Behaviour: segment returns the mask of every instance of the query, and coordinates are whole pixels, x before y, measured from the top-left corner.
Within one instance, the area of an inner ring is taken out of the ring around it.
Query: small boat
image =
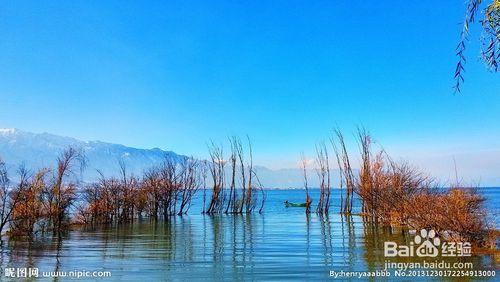
[[[286,208],[291,207],[306,207],[307,205],[307,203],[294,203],[287,201],[284,202]]]

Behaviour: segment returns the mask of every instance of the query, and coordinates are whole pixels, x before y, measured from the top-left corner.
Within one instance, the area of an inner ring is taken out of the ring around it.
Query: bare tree
[[[9,209],[10,200],[11,198],[9,197],[10,179],[9,179],[6,166],[3,160],[0,157],[0,203],[1,207],[0,214],[0,236],[2,233],[4,228],[10,219],[10,214],[13,209]]]
[[[237,138],[235,145],[236,153],[239,163],[240,167],[241,179],[241,185],[242,189],[241,198],[237,211],[240,215],[243,211],[244,206],[246,202],[245,198],[246,196],[246,190],[247,186],[246,179],[246,168],[244,158],[243,147],[241,141]]]
[[[246,200],[246,211],[247,213],[252,212],[255,206],[255,199],[253,199],[253,184],[252,180],[255,173],[253,169],[253,157],[252,144],[249,137],[247,135],[247,139],[249,148],[249,161],[248,168],[249,174],[248,172],[249,177],[248,182]]]
[[[344,203],[343,197],[344,197],[343,185],[344,183],[343,170],[343,165],[341,161],[340,151],[339,150],[333,137],[330,137],[330,142],[332,147],[335,154],[339,172],[339,179],[340,199],[340,213],[344,212],[343,211]]]
[[[18,169],[19,181],[15,188],[11,192],[12,203],[9,208],[11,209],[11,217],[9,230],[11,235],[15,236],[16,235],[31,236],[39,231],[43,231],[52,226],[48,226],[47,221],[51,219],[50,209],[47,208],[47,202],[44,194],[48,186],[46,179],[46,175],[51,171],[47,169],[41,169],[33,175],[23,166]]]
[[[180,182],[177,187],[181,189],[180,206],[179,210],[178,215],[186,214],[191,206],[191,201],[193,197],[198,190],[200,186],[199,170],[199,162],[192,157],[184,159],[181,163],[181,175],[177,178],[179,178]]]
[[[331,188],[329,160],[328,153],[327,149],[324,143],[316,146],[316,150],[317,156],[316,161],[318,166],[317,168],[317,172],[320,182],[320,196],[317,207],[316,212],[323,214],[328,214],[329,210],[330,190]]]
[[[83,169],[85,165],[85,160],[82,152],[72,147],[70,147],[62,152],[57,161],[57,166],[52,187],[50,192],[54,197],[54,202],[53,209],[51,209],[51,214],[54,234],[61,233],[65,218],[68,216],[69,208],[75,199],[76,185],[74,182],[69,182],[65,183],[65,179],[75,172],[74,168],[78,167],[79,169]]]
[[[346,187],[346,197],[344,200],[343,208],[343,213],[348,214],[352,212],[353,195],[355,188],[355,178],[352,169],[348,153],[346,147],[343,135],[339,129],[335,129],[335,134],[339,143],[336,152],[338,158],[341,162],[342,169],[343,175],[341,178],[343,178],[343,182]]]
[[[223,151],[222,147],[216,145],[212,142],[209,148],[209,152],[211,160],[209,166],[213,184],[212,195],[209,206],[206,212],[210,214],[221,212],[223,207],[224,199],[224,183],[225,183],[224,179],[225,161],[223,157]]]
[[[254,172],[253,179],[254,177],[256,184],[257,182],[257,189],[260,190],[261,194],[261,204],[259,209],[259,213],[262,213],[264,209],[265,202],[267,198],[267,195],[264,189],[264,187],[260,181],[260,180],[257,174],[255,173]]]
[[[157,220],[159,212],[162,199],[165,199],[165,196],[162,197],[162,178],[160,172],[158,168],[151,168],[144,174],[142,184],[142,188],[145,192],[147,196],[147,208],[149,217],[154,220]],[[167,216],[167,205],[165,205],[164,212],[164,216]]]
[[[229,162],[231,167],[231,174],[230,189],[228,201],[225,211],[226,215],[230,209],[232,213],[236,213],[238,209],[237,201],[236,188],[236,184],[237,156],[238,145],[239,146],[238,140],[235,136],[229,139],[229,140],[231,148],[231,154],[229,158]]]
[[[301,157],[301,166],[303,174],[304,190],[305,188],[306,196],[306,214],[308,214],[311,212],[310,207],[312,202],[311,198],[309,194],[308,182],[307,171],[307,160],[304,154],[302,152]]]
[[[364,128],[358,128],[357,136],[358,140],[359,149],[361,154],[361,161],[362,161],[358,184],[357,187],[358,194],[362,194],[366,197],[362,197],[363,201],[363,212],[369,212],[373,211],[372,207],[365,204],[370,203],[376,206],[378,191],[377,186],[373,185],[374,183],[372,177],[371,166],[372,166],[370,146],[371,148],[371,138]],[[370,198],[368,200],[368,194]]]
[[[245,157],[243,145],[239,138],[233,137],[229,139],[231,147],[231,154],[228,159],[230,165],[229,188],[229,196],[227,199],[224,192],[225,182],[225,167],[226,161],[223,157],[222,147],[217,146],[212,142],[209,147],[209,151],[211,159],[209,166],[212,178],[213,187],[212,192],[212,197],[206,213],[215,213],[220,212],[241,214],[245,210],[246,214],[253,212],[256,206],[258,195],[254,195],[254,190],[260,186],[255,187],[256,173],[253,166],[252,146],[250,140],[247,135],[249,150],[248,162],[245,161]],[[238,193],[237,185],[241,185],[241,193]],[[239,183],[237,180],[239,177]],[[261,185],[259,182],[257,185]]]

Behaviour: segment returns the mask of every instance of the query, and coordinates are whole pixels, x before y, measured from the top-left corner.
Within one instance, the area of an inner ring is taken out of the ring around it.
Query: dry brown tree
[[[333,137],[330,137],[330,143],[333,149],[333,151],[335,155],[339,173],[339,183],[340,197],[340,201],[339,210],[341,214],[343,213],[344,209],[343,210],[344,204],[344,190],[343,192],[344,185],[343,164],[341,160],[341,153],[339,150],[335,140]]]
[[[7,168],[5,163],[0,157],[0,237],[3,232],[4,228],[7,226],[11,219],[11,214],[13,209],[18,203],[20,199],[17,193],[14,197],[11,192],[11,183],[8,174]]]
[[[200,187],[201,186],[200,175],[200,163],[196,160],[191,157],[189,158],[185,158],[180,162],[181,169],[181,173],[177,178],[179,179],[179,183],[177,186],[180,190],[180,205],[178,215],[186,214],[191,206],[192,199]]]
[[[342,213],[347,214],[352,214],[353,199],[355,188],[355,178],[347,150],[342,132],[337,128],[334,133],[337,140],[335,141],[333,137],[330,140],[334,149],[339,166],[341,174],[341,183],[345,184],[346,192],[346,196],[343,203],[343,209]]]
[[[447,189],[436,185],[434,180],[424,173],[405,162],[394,162],[383,149],[376,154],[372,153],[372,139],[365,129],[358,129],[357,139],[360,148],[361,160],[360,169],[358,177],[352,177],[356,193],[362,201],[363,217],[371,219],[374,223],[392,226],[403,226],[415,229],[432,229],[448,240],[467,240],[481,246],[491,246],[493,241],[490,236],[491,232],[486,217],[487,211],[484,205],[484,199],[476,190],[457,187]],[[349,174],[345,172],[347,165],[343,155],[346,150],[341,150],[341,157],[344,171],[343,176],[346,184],[348,180]]]
[[[137,200],[139,184],[140,181],[133,175],[128,175],[125,162],[122,158],[119,162],[121,180],[120,183],[120,191],[117,196],[121,198],[120,201],[119,218],[119,222],[131,222],[134,218]]]
[[[46,190],[50,187],[47,180],[50,171],[47,169],[41,169],[33,175],[22,165],[19,170],[19,182],[12,192],[12,198],[18,200],[17,204],[10,206],[11,212],[11,219],[9,229],[10,235],[17,236],[32,236],[39,232],[42,232],[49,228],[54,227],[51,224],[52,215],[47,207],[47,202],[44,196]]]
[[[158,190],[160,194],[158,198],[154,197],[156,201],[160,202],[153,205],[159,205],[161,210],[163,214],[163,218],[166,219],[170,216],[177,214],[177,202],[180,196],[182,183],[181,184],[182,171],[183,167],[179,164],[177,160],[172,157],[167,156],[164,162],[159,168],[159,176],[160,178],[158,184],[159,185]],[[186,157],[179,161],[182,163],[187,162]]]
[[[244,206],[246,202],[245,198],[246,196],[246,191],[247,187],[246,178],[247,174],[246,173],[246,168],[244,159],[244,155],[243,146],[241,142],[237,137],[234,141],[235,149],[235,153],[239,163],[241,176],[240,177],[240,185],[242,190],[241,197],[238,201],[236,209],[236,213],[240,213],[240,215],[243,211]],[[251,171],[249,171],[248,174],[249,179],[250,179],[249,183],[251,183]],[[250,185],[248,189],[251,189]]]
[[[306,194],[306,211],[305,209],[306,214],[309,214],[311,211],[311,206],[312,200],[309,194],[308,180],[307,173],[307,160],[304,154],[302,152],[301,157],[301,167],[303,174],[303,179],[304,187]]]
[[[254,191],[253,183],[253,179],[256,174],[253,168],[253,155],[252,144],[249,137],[247,136],[249,154],[248,173],[248,182],[245,201],[246,207],[246,212],[248,213],[252,212],[255,207],[256,201],[254,198],[253,189]],[[241,156],[240,161],[242,158]]]
[[[261,190],[261,207],[259,210],[262,212],[265,194],[260,182],[257,180],[257,176],[253,166],[253,158],[252,145],[250,140],[247,136],[248,144],[248,162],[245,158],[244,147],[240,139],[236,137],[229,138],[231,149],[231,153],[227,161],[223,158],[222,146],[217,146],[212,142],[209,147],[209,151],[211,159],[209,162],[209,168],[211,175],[213,188],[212,189],[212,196],[206,213],[212,214],[222,212],[240,214],[244,212],[250,213],[255,210],[259,196],[254,192]],[[229,162],[229,194],[226,199],[225,188],[226,181],[225,176],[226,162]],[[238,184],[241,188],[241,192],[238,192]]]
[[[58,158],[54,181],[50,191],[48,191],[54,195],[53,210],[51,207],[52,215],[53,233],[60,233],[63,229],[69,222],[69,209],[76,198],[76,181],[70,178],[75,175],[77,169],[82,170],[85,166],[85,159],[82,152],[70,146],[68,149],[64,150]]]
[[[371,165],[372,167],[371,157],[371,153],[370,149],[372,140],[369,135],[364,128],[358,128],[357,136],[359,148],[361,156],[361,167],[357,186],[356,191],[361,197],[363,199],[362,208],[363,213],[368,213],[373,212],[373,207],[377,207],[377,199],[379,187],[380,186],[372,184],[377,184],[372,181]],[[380,163],[381,159],[379,158],[375,164],[374,170],[381,169]]]
[[[412,196],[423,191],[429,190],[432,185],[432,179],[411,166],[407,163],[396,163],[382,150],[373,156],[372,150],[372,139],[367,131],[359,127],[357,135],[361,158],[361,166],[357,180],[355,191],[362,200],[362,209],[364,214],[370,216],[373,220],[388,223],[393,223],[405,221],[401,218],[403,207]]]
[[[320,186],[320,194],[316,211],[316,213],[323,214],[329,214],[329,207],[331,186],[330,173],[329,158],[327,149],[324,143],[321,144],[316,146],[316,151],[317,155],[316,159],[317,167],[316,169],[319,180]]]
[[[165,199],[165,195],[168,191],[162,191],[162,177],[160,171],[158,167],[151,168],[144,174],[141,187],[145,194],[147,199],[146,210],[150,219],[157,220],[160,209],[162,198]],[[168,210],[168,205],[164,204],[165,208],[164,215]]]
[[[244,147],[239,139],[235,139],[236,156],[239,163],[240,169],[240,184],[242,188],[241,199],[238,199],[237,204],[238,206],[237,213],[243,213],[243,209],[247,213],[253,212],[256,207],[257,201],[257,195],[254,194],[254,190],[259,189],[263,192],[263,188],[261,184],[257,179],[257,175],[254,169],[253,164],[253,155],[252,144],[249,137],[247,135],[248,153],[248,161],[245,161]],[[261,195],[265,195],[262,192]],[[255,183],[257,185],[255,188]]]
[[[236,137],[229,138],[231,149],[231,153],[229,157],[230,171],[230,178],[229,195],[228,200],[225,211],[226,214],[230,212],[233,213],[237,213],[239,209],[238,206],[237,199],[236,184],[237,162],[238,146],[242,146],[241,145]]]
[[[99,181],[88,186],[83,192],[83,204],[77,208],[78,222],[86,224],[129,223],[145,215],[151,220],[156,221],[161,217],[165,220],[172,216],[185,214],[190,210],[192,200],[201,185],[201,177],[200,162],[192,158],[184,157],[180,159],[175,159],[167,156],[162,163],[147,170],[143,175],[141,180],[133,175],[128,175],[124,163],[120,161],[120,178],[107,178],[101,174]]]
[[[267,197],[264,187],[261,182],[256,172],[252,169],[253,178],[254,180],[255,186],[256,187],[252,188],[255,192],[259,191],[261,196],[260,197],[260,204],[259,211],[257,212],[261,213],[263,212],[265,204]],[[253,197],[252,200],[254,204],[252,210],[251,210],[252,212],[254,207],[255,208],[258,200],[257,197]]]
[[[490,236],[494,233],[487,222],[487,210],[485,206],[485,198],[481,195],[473,188],[466,188],[462,187],[449,189],[443,192],[425,193],[417,193],[408,201],[406,206],[407,212],[406,224],[410,227],[416,229],[433,229],[445,239],[451,241],[466,241],[475,243],[476,246],[496,248],[496,236]]]
[[[212,180],[212,194],[207,213],[212,214],[221,212],[223,208],[225,196],[224,190],[225,180],[225,161],[223,157],[223,150],[221,146],[217,146],[212,141],[209,147],[210,160],[209,167]]]

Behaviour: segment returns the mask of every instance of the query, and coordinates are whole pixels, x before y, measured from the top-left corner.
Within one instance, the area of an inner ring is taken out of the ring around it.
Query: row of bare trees
[[[235,214],[250,213],[256,210],[262,212],[266,196],[253,167],[252,151],[249,139],[247,152],[239,138],[233,137],[230,141],[231,149],[229,159],[224,159],[222,147],[213,144],[209,147],[210,161],[200,161],[193,158],[167,158],[160,164],[149,169],[139,176],[129,173],[124,162],[119,161],[120,173],[118,177],[106,177],[101,172],[98,181],[85,184],[80,180],[85,164],[83,152],[70,147],[59,155],[55,169],[43,168],[33,172],[22,166],[19,170],[15,181],[11,181],[5,163],[0,160],[0,234],[8,229],[9,234],[31,236],[41,232],[51,231],[58,234],[67,229],[72,222],[91,225],[102,224],[128,223],[141,218],[146,217],[152,220],[166,219],[171,216],[186,214],[191,207],[193,198],[199,190],[203,188],[203,213],[209,214],[222,213],[231,213]],[[207,177],[209,173],[211,177],[211,189],[207,189]],[[211,197],[207,206],[207,196]]]
[[[78,206],[77,211],[79,221],[89,224],[127,223],[139,218],[147,217],[153,220],[166,219],[170,216],[186,214],[191,206],[191,202],[196,193],[201,187],[201,162],[191,158],[184,158],[177,160],[167,157],[163,163],[148,170],[140,177],[128,174],[124,163],[120,161],[120,178],[113,177],[107,178],[102,175],[98,181],[87,186],[83,193],[83,202]]]
[[[330,144],[335,155],[339,171],[339,177],[340,181],[339,185],[341,192],[340,205],[340,209],[342,213],[348,214],[352,213],[353,195],[355,188],[355,179],[342,133],[336,129],[334,137],[330,138]],[[331,174],[330,157],[327,145],[321,142],[316,148],[315,168],[319,183],[319,187],[320,193],[318,203],[316,209],[316,213],[321,214],[328,214],[330,210],[331,191],[332,187],[331,180]],[[301,167],[304,175],[304,184],[306,192],[306,213],[310,213],[312,200],[309,194],[307,170],[307,161],[304,155],[302,155]],[[344,196],[344,186],[346,191]]]
[[[265,199],[265,194],[262,186],[253,167],[253,156],[251,143],[248,137],[248,156],[246,156],[243,144],[239,138],[235,137],[229,138],[230,148],[230,153],[227,159],[224,158],[223,147],[212,142],[209,146],[210,159],[207,164],[208,169],[210,173],[212,184],[212,193],[207,207],[205,210],[206,196],[206,191],[204,191],[204,206],[203,213],[211,214],[222,213],[231,213],[235,214],[250,213],[254,211],[258,208],[259,213],[263,211]],[[260,206],[257,205],[260,201]]]

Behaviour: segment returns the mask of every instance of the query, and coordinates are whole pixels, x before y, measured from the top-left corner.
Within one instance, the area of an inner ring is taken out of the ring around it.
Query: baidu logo
[[[468,242],[442,242],[434,230],[430,230],[422,229],[412,240],[409,245],[399,245],[395,242],[387,241],[389,242],[384,242],[384,255],[387,257],[411,257],[415,256],[420,257],[436,257],[440,254],[443,256],[471,256],[471,244]]]

